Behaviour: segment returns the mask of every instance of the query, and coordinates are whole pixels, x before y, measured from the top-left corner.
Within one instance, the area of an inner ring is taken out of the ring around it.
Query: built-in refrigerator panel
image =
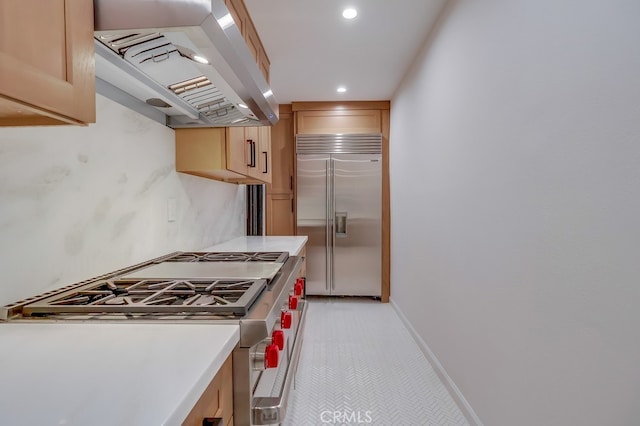
[[[330,155],[323,154],[319,155],[310,155],[298,156],[297,161],[297,235],[307,235],[308,239],[306,246],[306,263],[307,273],[306,290],[307,294],[326,295],[330,294],[328,275],[328,255],[327,251],[328,241],[327,216],[328,170],[330,162]]]
[[[362,154],[333,154],[331,170],[333,171],[333,225],[331,230],[333,234],[332,267],[331,295],[381,296],[381,192],[382,172],[380,155]]]
[[[381,266],[382,258],[381,235],[382,178],[381,135],[356,134],[352,135],[296,135],[297,171],[297,235],[308,235],[307,250],[307,276],[306,294],[311,295],[359,296],[381,297]]]

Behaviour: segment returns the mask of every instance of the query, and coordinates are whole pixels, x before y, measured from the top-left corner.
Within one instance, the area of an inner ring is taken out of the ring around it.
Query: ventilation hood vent
[[[102,94],[173,128],[274,125],[278,120],[276,100],[223,0],[94,0],[97,91]]]

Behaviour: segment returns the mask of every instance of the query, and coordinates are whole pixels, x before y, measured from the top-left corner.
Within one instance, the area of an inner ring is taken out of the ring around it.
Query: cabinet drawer
[[[232,424],[233,410],[232,361],[231,354],[205,390],[198,401],[182,424],[184,426],[202,426],[204,418],[223,418],[222,425]]]

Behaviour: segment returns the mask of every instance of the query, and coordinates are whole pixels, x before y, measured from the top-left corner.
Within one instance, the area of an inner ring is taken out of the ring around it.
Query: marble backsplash
[[[174,131],[98,95],[97,100],[97,123],[84,127],[67,126],[53,127],[0,128],[0,290],[0,306],[31,295],[79,281],[174,251],[200,249],[245,234],[245,187],[196,177],[175,172]]]

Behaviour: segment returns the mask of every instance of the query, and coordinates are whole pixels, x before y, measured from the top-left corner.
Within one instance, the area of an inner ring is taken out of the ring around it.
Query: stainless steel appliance
[[[100,93],[172,128],[187,127],[243,126],[274,125],[278,120],[278,105],[270,88],[224,0],[94,0],[95,22],[96,89]]]
[[[311,295],[381,296],[381,257],[382,169],[381,160],[382,136],[378,134],[307,135],[297,134],[296,139],[297,169],[297,235],[308,235],[307,250],[307,276],[306,293]]]
[[[233,353],[234,417],[235,424],[242,425],[278,424],[284,419],[287,401],[301,348],[305,317],[304,280],[300,276],[302,258],[290,256],[286,252],[248,253],[222,252],[178,252],[20,301],[0,309],[0,319],[8,321],[156,321],[226,323],[238,324],[240,328],[240,341]]]

